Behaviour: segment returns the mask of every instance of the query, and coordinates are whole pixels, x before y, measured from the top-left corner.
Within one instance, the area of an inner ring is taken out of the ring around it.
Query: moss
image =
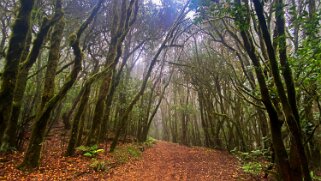
[[[68,38],[69,42],[69,46],[72,46],[74,43],[75,45],[75,43],[77,39],[77,37],[76,33],[71,33],[73,34],[70,34]]]
[[[77,33],[78,37],[73,41],[72,46],[75,55],[74,62],[74,66],[66,81],[58,93],[47,102],[42,111],[39,112],[35,120],[35,123],[32,132],[30,142],[27,149],[23,162],[20,167],[24,168],[26,167],[33,168],[39,166],[40,155],[41,153],[42,143],[44,139],[44,135],[51,112],[64,97],[68,92],[73,85],[76,80],[79,72],[81,71],[82,53],[79,43],[79,39],[81,35],[81,33],[85,30],[80,28]],[[97,13],[97,8],[94,12],[93,10],[89,18],[93,19],[92,15]],[[101,6],[102,0],[98,3],[98,8]],[[85,22],[89,24],[88,19]]]
[[[17,17],[13,26],[11,35],[10,37],[8,50],[6,54],[4,70],[2,76],[2,81],[0,93],[0,132],[2,135],[10,122],[11,111],[12,107],[12,103],[14,95],[14,92],[16,84],[15,84],[17,76],[19,62],[25,48],[26,41],[30,26],[30,17],[34,2],[33,0],[28,0],[24,1],[20,1],[21,3]]]

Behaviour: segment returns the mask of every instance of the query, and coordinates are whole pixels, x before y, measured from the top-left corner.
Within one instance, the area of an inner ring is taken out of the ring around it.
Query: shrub
[[[89,157],[93,157],[97,156],[98,153],[104,152],[104,149],[99,149],[97,145],[89,146],[91,147],[87,146],[82,146],[84,145],[77,147],[76,150],[82,151],[83,155],[84,156]]]

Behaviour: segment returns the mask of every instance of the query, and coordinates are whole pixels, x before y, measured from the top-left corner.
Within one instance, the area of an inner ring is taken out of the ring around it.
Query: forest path
[[[111,172],[108,178],[111,180],[120,181],[127,180],[162,181],[184,180],[193,181],[207,180],[212,181],[220,181],[224,180],[228,181],[237,180],[243,180],[244,176],[240,169],[240,165],[236,158],[235,158],[226,152],[204,148],[196,147],[188,147],[162,141],[158,141],[152,148],[147,149],[139,160],[128,163],[118,167]]]

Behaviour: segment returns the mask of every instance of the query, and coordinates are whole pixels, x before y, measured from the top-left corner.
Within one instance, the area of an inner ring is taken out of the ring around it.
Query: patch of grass
[[[107,168],[106,165],[105,161],[103,160],[92,159],[92,161],[90,165],[89,164],[90,168],[91,168],[96,171],[106,171]]]
[[[262,167],[261,163],[257,162],[247,162],[249,163],[245,163],[242,167],[242,169],[243,169],[245,173],[247,173],[255,175],[260,175],[261,171],[262,173],[263,165]]]
[[[140,157],[142,153],[141,152],[138,148],[132,146],[128,146],[127,149],[127,150],[130,155],[131,156],[135,158],[136,158]]]
[[[141,157],[142,153],[139,148],[141,147],[139,145],[129,144],[131,145],[122,146],[118,147],[112,154],[114,159],[116,160],[114,161],[120,164],[123,164],[127,162],[131,159],[136,159],[140,157]]]

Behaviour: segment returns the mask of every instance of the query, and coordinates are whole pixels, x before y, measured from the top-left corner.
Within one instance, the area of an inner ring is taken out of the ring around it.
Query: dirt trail
[[[162,141],[158,141],[152,148],[146,150],[143,154],[143,158],[137,161],[131,162],[114,169],[109,175],[108,180],[121,181],[141,180],[144,181],[171,181],[176,180],[183,181],[199,181],[203,180],[214,181],[220,181],[245,180],[241,178],[242,174],[240,170],[240,166],[236,159],[226,152],[202,148],[192,148]]]

